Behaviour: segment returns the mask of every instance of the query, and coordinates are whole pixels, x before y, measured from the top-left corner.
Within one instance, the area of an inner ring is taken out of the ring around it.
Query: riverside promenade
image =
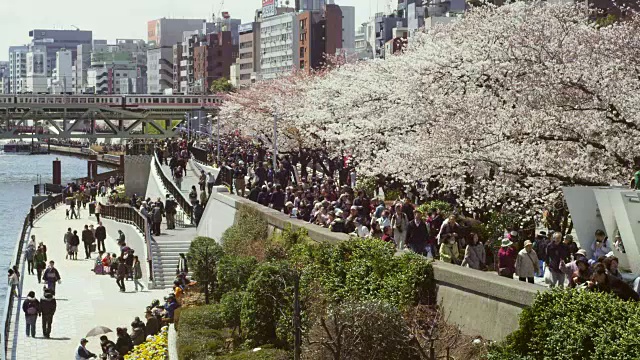
[[[47,247],[47,258],[54,261],[62,279],[56,288],[57,309],[53,319],[51,338],[47,339],[42,336],[41,317],[36,322],[36,338],[27,337],[25,330],[25,318],[22,309],[22,303],[29,291],[34,291],[39,300],[43,295],[43,284],[39,284],[35,275],[28,275],[26,263],[21,264],[21,297],[14,308],[11,332],[7,340],[9,345],[8,359],[26,360],[37,359],[73,359],[81,338],[85,337],[88,331],[97,326],[105,326],[115,332],[107,334],[110,340],[116,341],[115,333],[116,327],[127,327],[130,331],[130,324],[137,315],[144,321],[145,307],[149,305],[153,299],[162,299],[169,290],[147,290],[135,293],[133,281],[125,281],[127,293],[120,293],[114,279],[107,275],[97,275],[92,272],[96,254],[92,254],[93,259],[85,260],[83,244],[81,242],[77,260],[65,260],[66,251],[63,236],[69,226],[81,233],[85,224],[97,226],[94,215],[89,217],[88,208],[81,211],[81,219],[65,220],[65,205],[58,205],[55,210],[51,211],[38,220],[30,233],[36,236],[36,243],[43,242]],[[120,254],[115,238],[118,229],[122,229],[127,237],[127,243],[134,247],[137,242],[133,238],[136,234],[131,225],[106,220],[102,222],[107,230],[106,248],[108,252]],[[101,353],[98,337],[90,337],[87,347],[90,351],[97,354]],[[143,262],[144,248],[133,247]],[[144,263],[142,267],[146,279],[147,267]],[[142,281],[146,288],[148,282]]]

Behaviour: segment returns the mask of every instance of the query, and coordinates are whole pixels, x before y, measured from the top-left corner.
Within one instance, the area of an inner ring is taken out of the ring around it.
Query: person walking
[[[518,277],[520,281],[526,281],[533,284],[535,275],[538,271],[538,260],[536,252],[532,250],[533,243],[529,240],[524,241],[524,247],[517,255],[515,267],[516,271],[515,272]]]
[[[179,263],[177,269],[177,275],[183,275],[181,274],[187,275],[189,271],[188,266],[188,262],[184,253],[179,253]]]
[[[141,291],[145,289],[143,285],[140,281],[141,278],[142,280],[142,273],[141,264],[137,255],[132,258],[134,259],[133,266],[133,275],[135,290],[137,292],[139,286]]]
[[[32,205],[29,212],[29,222],[31,227],[35,226],[33,224],[35,220],[36,213],[35,211],[35,207]]]
[[[26,334],[28,338],[30,336],[35,338],[36,330],[36,322],[38,315],[40,311],[40,305],[39,301],[35,297],[35,292],[31,290],[28,294],[27,299],[23,302],[22,309],[25,314],[26,324]]]
[[[80,346],[77,348],[75,356],[75,360],[87,360],[93,358],[97,358],[97,355],[91,352],[87,349],[86,350],[86,345],[89,341],[83,337],[80,341]]]
[[[75,219],[78,219],[79,217],[79,212],[80,211],[76,212],[76,201],[75,197],[72,197],[70,200],[70,210],[71,212],[70,219],[73,219],[75,215]]]
[[[415,252],[419,254],[426,255],[428,254],[426,247],[427,247],[429,235],[429,231],[424,221],[422,221],[422,213],[418,210],[414,210],[414,220],[410,221],[407,227],[407,233],[406,242],[408,247]],[[435,253],[434,249],[429,249],[433,257]]]
[[[72,257],[71,245],[73,234],[71,228],[68,228],[67,232],[64,235],[64,241],[66,248],[66,254],[65,259],[71,259]]]
[[[102,208],[102,206],[100,202],[97,202],[95,206],[94,214],[95,214],[96,220],[99,224],[100,222],[100,216]]]
[[[478,270],[484,270],[486,267],[486,252],[484,246],[484,244],[479,241],[479,236],[475,233],[471,233],[470,236],[471,241],[468,244],[465,249],[464,257],[461,265],[464,267],[467,267]]]
[[[212,190],[216,180],[214,175],[210,172],[208,172],[207,177],[207,189],[210,197]]]
[[[156,202],[152,211],[151,215],[152,225],[153,235],[156,236],[160,236],[161,234],[161,224],[163,216],[163,212],[159,202]]]
[[[8,286],[13,295],[17,297],[19,296],[18,292],[19,280],[19,274],[14,271],[13,269],[9,269],[8,272]]]
[[[70,258],[74,260],[78,260],[77,259],[78,248],[80,243],[80,239],[78,235],[77,234],[77,230],[74,230],[71,238],[70,247]]]
[[[84,243],[84,247],[86,256],[86,259],[90,259],[91,251],[91,245],[95,242],[93,234],[89,228],[87,224],[86,226],[85,224],[84,229],[82,232],[82,242]]]
[[[43,334],[45,338],[50,338],[53,317],[56,311],[57,306],[57,302],[52,293],[46,290],[43,297],[40,301],[40,312],[42,324]]]
[[[189,200],[191,205],[194,206],[195,204],[198,200],[198,196],[197,191],[195,185],[193,185],[189,194],[188,195]]]
[[[402,204],[398,203],[395,207],[395,213],[391,219],[391,226],[394,232],[394,239],[397,246],[397,249],[401,251],[404,250],[408,227],[409,222],[407,217],[402,211]]]
[[[27,262],[28,268],[28,274],[33,275],[34,273],[34,260],[36,252],[35,242],[34,244],[30,242],[25,251],[25,258]]]
[[[124,281],[127,274],[127,267],[125,262],[123,258],[119,256],[118,261],[118,265],[116,275],[116,282],[119,287],[121,292],[126,292],[125,283]]]
[[[167,229],[170,230],[175,229],[175,221],[176,207],[176,203],[174,199],[171,195],[167,194],[166,200],[165,203],[165,211],[167,222]]]
[[[54,261],[50,261],[49,266],[45,271],[43,275],[43,278],[46,282],[46,287],[50,290],[53,295],[55,295],[55,293],[56,283],[60,282],[61,278],[59,273],[57,269],[56,269],[54,265]]]
[[[510,239],[504,238],[501,243],[501,247],[498,253],[498,274],[503,277],[510,278],[512,279],[515,272],[515,263],[517,255],[516,250],[512,247],[513,243]]]
[[[46,263],[47,259],[46,254],[43,250],[42,248],[38,248],[34,257],[34,265],[36,269],[37,279],[38,279],[38,283],[41,283],[42,275],[46,267]]]
[[[95,238],[97,242],[97,251],[100,252],[106,252],[105,242],[106,236],[106,230],[102,223],[100,222],[99,221],[98,226],[95,230]]]
[[[565,278],[565,274],[562,270],[565,266],[565,261],[569,256],[569,251],[567,246],[562,241],[562,234],[556,231],[552,236],[552,242],[547,245],[545,262],[550,273],[551,274],[545,275],[545,280],[551,288],[557,286],[561,288],[564,287]]]

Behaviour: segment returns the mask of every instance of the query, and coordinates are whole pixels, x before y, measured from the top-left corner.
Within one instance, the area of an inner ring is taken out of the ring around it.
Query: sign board
[[[277,11],[276,8],[277,7],[276,0],[262,0],[262,17],[264,18],[268,17],[275,16]]]
[[[26,60],[27,64],[27,72],[29,75],[42,76],[46,75],[45,54],[40,52],[28,52]]]
[[[253,31],[253,23],[246,23],[248,24],[243,24],[239,25],[238,30],[239,34],[251,32]]]
[[[153,20],[148,22],[148,41],[147,41],[149,46],[154,46],[158,44],[159,43],[160,33],[160,20]]]

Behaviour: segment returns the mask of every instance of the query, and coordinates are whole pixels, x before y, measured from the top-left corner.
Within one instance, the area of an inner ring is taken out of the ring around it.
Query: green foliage
[[[249,206],[243,206],[237,211],[235,224],[227,229],[222,236],[222,242],[225,253],[229,255],[238,256],[253,256],[260,260],[264,258],[264,250],[266,247],[268,239],[268,224],[259,211]]]
[[[410,330],[397,307],[383,301],[366,301],[362,302],[346,302],[337,306],[332,306],[324,317],[318,320],[310,332],[310,345],[303,353],[305,359],[334,359],[335,354],[339,353],[341,359],[396,360],[404,360],[421,359],[417,350],[412,347]]]
[[[242,327],[250,346],[257,346],[263,344],[273,344],[281,348],[285,348],[290,345],[289,337],[291,333],[292,285],[292,274],[287,263],[283,262],[267,262],[259,265],[251,276],[245,290],[245,295],[242,302],[241,321]]]
[[[493,249],[498,249],[504,236],[505,229],[519,229],[524,220],[522,216],[516,213],[492,212],[488,221],[486,221],[480,225],[476,226],[475,230],[478,234],[481,240],[486,241],[491,245]]]
[[[303,283],[318,280],[332,302],[340,303],[344,300],[384,300],[395,306],[402,307],[417,303],[421,298],[426,300],[425,294],[433,293],[434,285],[431,265],[424,257],[413,254],[407,254],[400,256],[395,256],[395,249],[393,245],[379,240],[363,239],[353,239],[334,245],[322,244],[311,249],[297,251],[297,257],[312,263],[305,268]]]
[[[445,218],[453,211],[451,204],[445,201],[439,200],[436,200],[424,203],[417,208],[426,216],[432,208],[438,209],[443,218]]]
[[[205,359],[210,355],[221,354],[225,344],[225,340],[228,336],[227,332],[223,330],[224,322],[221,316],[219,305],[216,304],[182,309],[180,316],[180,320],[176,327],[178,332],[177,347],[180,360],[198,360]]]
[[[209,304],[209,295],[211,289],[215,289],[217,263],[223,255],[223,249],[214,239],[206,237],[196,237],[191,244],[187,256],[189,261],[191,273],[194,279],[200,283],[205,288],[205,301]]]
[[[241,326],[241,318],[242,302],[245,295],[243,292],[235,291],[225,293],[220,301],[220,308],[221,316],[226,326],[234,330],[239,328],[239,333],[243,332],[242,331]]]
[[[215,298],[219,300],[225,293],[233,291],[242,291],[246,285],[257,265],[257,261],[254,257],[238,256],[223,256],[218,263],[217,270],[217,278],[218,286],[216,290]]]
[[[616,15],[612,14],[608,14],[607,16],[603,17],[598,17],[595,22],[597,27],[600,28],[606,27],[612,25],[618,21],[618,19]]]
[[[160,133],[156,128],[148,124],[145,124],[145,133],[151,135],[159,135]],[[154,120],[154,122],[160,129],[167,130],[167,124],[165,120]],[[170,130],[174,128],[179,125],[182,121],[183,120],[171,120],[169,130]]]
[[[637,342],[640,337],[640,305],[635,302],[625,302],[609,294],[572,290],[556,290],[538,294],[533,305],[524,309],[520,317],[518,330],[508,336],[506,340],[490,349],[490,359],[494,360],[511,358],[532,359],[585,360],[594,359],[613,360],[640,359],[640,349]]]
[[[389,189],[385,191],[385,200],[388,201],[398,201],[402,199],[403,195],[403,191],[399,189]]]
[[[210,87],[210,92],[213,94],[222,93],[226,93],[234,91],[234,87],[233,86],[229,81],[229,80],[224,77],[223,77],[213,81]]]
[[[356,181],[356,186],[354,190],[358,191],[362,190],[366,195],[370,197],[374,195],[373,194],[377,192],[377,179],[374,177],[358,177]]]

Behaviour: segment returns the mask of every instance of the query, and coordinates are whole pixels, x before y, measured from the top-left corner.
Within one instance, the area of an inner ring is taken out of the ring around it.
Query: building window
[[[305,67],[305,61],[303,60],[301,60],[299,66],[300,69],[304,69]]]
[[[300,57],[304,57],[305,49],[304,47],[300,47],[299,51],[299,55]]]

